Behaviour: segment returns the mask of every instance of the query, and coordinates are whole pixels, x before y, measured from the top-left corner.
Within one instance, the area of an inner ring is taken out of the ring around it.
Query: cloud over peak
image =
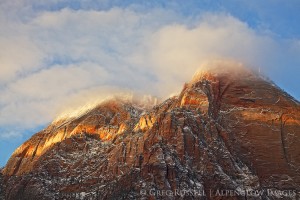
[[[0,83],[1,94],[0,105],[0,127],[10,127],[16,123],[18,130],[35,127],[50,122],[63,109],[63,105],[78,106],[93,99],[102,98],[113,93],[121,91],[132,91],[156,95],[164,98],[170,94],[179,91],[183,83],[190,80],[192,76],[204,61],[214,59],[228,59],[237,60],[254,67],[263,66],[265,73],[277,68],[282,49],[293,48],[292,53],[300,50],[298,43],[275,40],[272,35],[253,29],[246,23],[227,13],[204,12],[192,17],[178,14],[171,10],[159,8],[149,9],[141,13],[137,7],[118,7],[104,10],[82,9],[75,10],[68,7],[60,9],[38,9],[31,7],[22,9],[22,14],[26,15],[26,20],[16,20],[22,16],[11,16],[6,9],[10,7],[18,7],[20,4],[2,4],[0,21],[2,24],[0,44],[6,51],[0,51],[1,64]],[[292,59],[299,63],[291,54],[285,54],[288,59]],[[10,134],[13,138],[17,134]]]

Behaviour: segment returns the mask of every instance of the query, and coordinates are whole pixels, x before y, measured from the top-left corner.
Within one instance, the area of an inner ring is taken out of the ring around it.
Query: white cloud
[[[0,84],[14,79],[17,75],[21,75],[27,71],[36,69],[41,60],[41,55],[37,47],[30,42],[27,38],[21,36],[13,37],[8,36],[6,37],[0,37],[0,44],[2,48],[0,52],[1,67],[0,80]]]
[[[156,9],[150,10],[144,13],[127,9],[115,8],[105,11],[64,9],[57,11],[40,11],[35,13],[31,8],[23,9],[22,13],[27,13],[26,20],[18,20],[8,17],[3,14],[0,20],[4,28],[1,32],[0,45],[6,48],[0,54],[1,61],[0,84],[1,95],[0,104],[0,127],[7,127],[15,124],[19,129],[33,127],[50,122],[64,106],[73,107],[95,99],[103,98],[110,93],[115,93],[121,90],[134,90],[141,93],[149,93],[165,97],[181,88],[183,83],[190,80],[194,73],[201,64],[208,59],[225,58],[235,59],[254,66],[264,66],[269,69],[277,60],[272,58],[278,55],[282,46],[289,47],[299,50],[299,42],[285,45],[274,40],[272,36],[259,33],[249,27],[243,22],[227,14],[203,14],[199,17],[192,19],[177,15],[171,11]],[[13,5],[4,5],[1,9],[9,7]]]
[[[0,101],[0,105],[4,105],[0,111],[0,124],[12,125],[16,123],[21,126],[30,127],[35,126],[53,119],[54,115],[57,114],[58,109],[62,103],[68,103],[67,101],[70,97],[75,96],[84,91],[96,86],[104,84],[108,75],[104,69],[93,63],[81,63],[77,65],[59,66],[54,66],[50,68],[42,70],[26,77],[18,80],[9,84],[3,91],[2,97]]]
[[[104,69],[97,65],[93,63],[81,63],[77,65],[59,66],[54,66],[50,68],[42,70],[27,77],[10,84],[8,90],[14,93],[22,95],[26,99],[47,99],[72,93],[72,92],[86,88],[96,85],[100,85],[104,83],[106,78],[108,74]]]
[[[260,35],[251,29],[244,23],[229,15],[221,14],[205,14],[197,24],[191,27],[184,24],[175,24],[167,25],[157,31],[153,34],[148,42],[148,47],[144,59],[152,65],[160,81],[159,83],[165,86],[162,90],[161,94],[166,93],[166,86],[169,92],[173,92],[179,88],[184,82],[188,80],[202,63],[209,59],[231,59],[240,61],[252,66],[261,66],[264,61],[268,60],[269,54],[273,52],[274,47],[277,44],[269,37],[264,35]]]

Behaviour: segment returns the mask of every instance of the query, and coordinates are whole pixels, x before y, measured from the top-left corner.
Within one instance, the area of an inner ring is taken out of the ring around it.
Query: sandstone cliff
[[[300,198],[296,191],[292,196],[277,196],[264,193],[260,196],[235,195],[231,196],[220,196],[210,193],[223,189],[239,191],[252,190],[269,190],[293,191],[300,190],[300,106],[298,102],[271,82],[245,68],[241,67],[222,70],[212,68],[200,71],[195,75],[190,83],[185,84],[180,94],[165,101],[150,109],[144,109],[132,102],[113,99],[105,101],[93,109],[77,117],[62,119],[51,124],[47,128],[36,134],[14,152],[3,171],[5,179],[5,199],[149,199],[255,199]],[[188,192],[183,195],[161,195],[161,191],[191,191],[192,190],[203,191],[203,196]]]

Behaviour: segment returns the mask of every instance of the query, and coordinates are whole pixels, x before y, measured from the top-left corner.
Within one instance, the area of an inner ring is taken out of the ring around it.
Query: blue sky
[[[0,1],[0,44],[3,49],[0,53],[1,66],[0,77],[0,166],[4,166],[7,160],[14,150],[34,133],[46,126],[60,113],[92,101],[104,98],[108,95],[122,91],[132,91],[144,94],[150,94],[165,98],[179,91],[183,83],[189,80],[203,62],[213,59],[228,59],[235,60],[255,69],[259,68],[279,86],[299,100],[300,92],[298,88],[300,71],[300,12],[300,2],[296,0],[267,0],[263,1],[217,0],[164,1],[94,0],[57,0],[51,1],[29,0]]]

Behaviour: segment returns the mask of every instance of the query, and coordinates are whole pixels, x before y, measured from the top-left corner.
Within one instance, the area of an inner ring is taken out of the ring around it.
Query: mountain
[[[145,101],[140,102],[121,98],[107,99],[94,107],[76,115],[66,115],[56,120],[45,129],[35,134],[15,151],[2,171],[4,184],[4,198],[9,200],[28,199],[187,199],[299,199],[300,183],[300,104],[272,82],[242,66],[220,68],[210,67],[198,71],[190,82],[185,84],[179,95],[170,98],[152,107],[145,105]]]

